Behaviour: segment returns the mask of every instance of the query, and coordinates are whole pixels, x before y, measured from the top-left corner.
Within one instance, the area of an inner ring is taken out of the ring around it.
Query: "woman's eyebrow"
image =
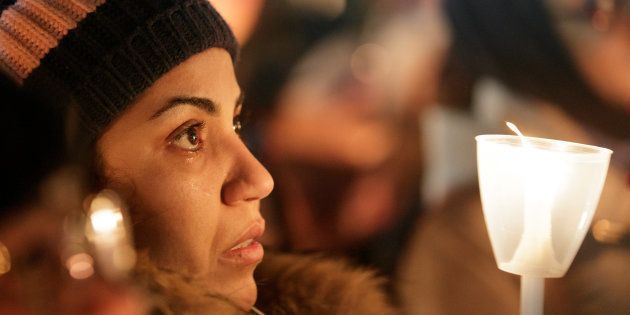
[[[214,115],[218,113],[218,107],[215,102],[207,98],[197,97],[175,97],[171,99],[151,116],[150,120],[155,119],[159,117],[166,112],[178,106],[185,105],[191,105],[199,108],[209,113],[209,114]]]

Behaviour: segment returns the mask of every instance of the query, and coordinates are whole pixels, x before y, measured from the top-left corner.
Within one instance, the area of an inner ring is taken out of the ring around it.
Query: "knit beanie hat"
[[[164,74],[188,58],[209,48],[216,47],[227,50],[235,62],[238,49],[234,36],[225,22],[207,0],[0,0],[0,71],[4,72],[24,88],[77,105],[79,117],[85,130],[95,139],[134,99]]]

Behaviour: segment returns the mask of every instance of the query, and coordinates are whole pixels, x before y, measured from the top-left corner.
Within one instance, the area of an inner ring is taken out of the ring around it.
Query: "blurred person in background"
[[[266,0],[241,0],[237,1],[227,0],[210,0],[210,2],[224,18],[232,30],[239,44],[244,45],[247,43],[258,22],[259,17],[265,4]]]
[[[84,192],[78,170],[70,165],[66,149],[66,131],[67,121],[60,107],[47,104],[20,89],[3,74],[0,78],[0,97],[2,101],[0,108],[0,137],[2,142],[0,169],[3,191],[0,195],[0,314],[146,314],[149,305],[141,293],[126,281],[111,281],[98,272],[98,267],[91,263],[80,270],[77,265],[70,265],[72,257],[63,252],[72,244],[68,243],[68,217],[81,211],[81,197]]]
[[[91,154],[96,189],[108,188],[114,190],[128,203],[137,247],[140,253],[139,275],[151,293],[162,295],[164,312],[229,313],[258,312],[254,305],[258,293],[252,275],[264,253],[257,240],[263,234],[265,223],[259,212],[259,203],[272,189],[273,181],[265,169],[251,154],[240,138],[242,93],[234,75],[238,46],[232,33],[222,18],[206,0],[178,0],[142,1],[110,0],[73,2],[57,1],[38,2],[6,1],[0,19],[3,24],[0,65],[14,80],[28,90],[44,93],[68,106],[76,106],[79,120],[78,135]],[[266,277],[267,283],[277,283],[276,290],[270,288],[262,293],[274,299],[260,308],[274,312],[303,313],[347,313],[350,309],[362,313],[389,313],[393,311],[380,290],[380,282],[368,272],[359,271],[343,263],[326,264],[315,258],[284,260],[276,282]]]
[[[453,161],[452,156],[460,156],[459,163],[442,164],[448,171],[441,174],[462,172],[466,175],[456,179],[431,206],[434,212],[419,223],[398,275],[403,311],[412,314],[501,314],[518,312],[519,282],[517,276],[500,271],[495,263],[483,219],[475,171],[474,135],[495,132],[505,133],[504,120],[515,122],[526,135],[560,139],[604,146],[614,150],[607,180],[592,228],[565,278],[547,280],[546,312],[557,314],[576,314],[627,313],[630,309],[627,299],[630,287],[625,269],[629,262],[630,190],[628,184],[630,119],[627,86],[630,82],[627,56],[630,34],[628,7],[624,1],[496,1],[480,3],[463,0],[445,0],[443,4],[451,32],[451,49],[440,78],[441,84],[436,101],[441,106],[446,130],[442,134],[426,133],[422,136],[461,145],[442,146],[442,158]]]
[[[328,1],[316,6],[317,1],[268,1],[259,25],[243,52],[240,76],[248,95],[246,103],[255,114],[251,133],[244,134],[274,177],[276,186],[265,213],[270,220],[270,233],[265,241],[274,248],[291,251],[322,252],[335,257],[345,257],[366,266],[375,267],[383,275],[392,275],[412,224],[420,212],[418,192],[419,160],[416,114],[392,98],[383,84],[388,78],[388,60],[383,58],[386,49],[378,42],[366,22],[368,16],[383,14],[382,7],[391,11],[400,3],[371,1]]]

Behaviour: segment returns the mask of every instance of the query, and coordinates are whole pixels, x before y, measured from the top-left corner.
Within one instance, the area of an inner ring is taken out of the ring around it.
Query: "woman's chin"
[[[239,281],[233,285],[226,286],[222,286],[223,293],[227,300],[228,300],[240,309],[248,311],[255,305],[257,297],[257,287],[252,275],[247,278]]]
[[[258,290],[256,286],[252,278],[252,284],[245,288],[234,293],[229,299],[240,308],[247,311],[251,310],[256,302],[256,298],[258,295]]]

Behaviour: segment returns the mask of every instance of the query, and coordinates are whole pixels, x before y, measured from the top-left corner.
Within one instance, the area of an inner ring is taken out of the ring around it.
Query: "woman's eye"
[[[201,124],[197,124],[185,128],[183,131],[175,135],[175,136],[171,142],[172,144],[177,146],[182,149],[189,151],[196,151],[200,149],[202,142],[200,136],[200,130],[202,126]]]

